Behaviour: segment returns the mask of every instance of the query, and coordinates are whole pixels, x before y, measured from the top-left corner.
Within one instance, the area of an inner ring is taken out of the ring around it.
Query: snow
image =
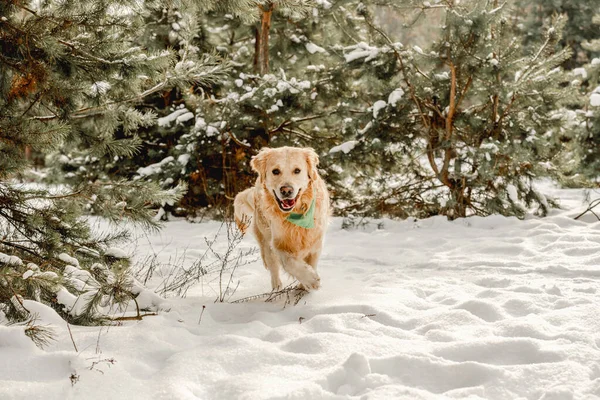
[[[352,50],[348,53],[344,54],[345,62],[349,63],[364,57],[364,62],[368,62],[376,58],[380,54],[380,49],[376,47],[370,46],[366,42],[361,42],[357,44],[350,46],[344,48],[344,50]]]
[[[524,211],[526,210],[525,206],[522,204],[518,196],[518,192],[516,187],[513,185],[508,184],[506,188],[508,196],[510,201],[514,206],[519,208],[523,210]],[[486,156],[489,156],[489,153],[486,153]],[[489,157],[487,161],[490,161]]]
[[[305,80],[303,81],[299,81],[293,76],[289,81],[284,78],[280,79],[277,79],[276,87],[279,93],[283,94],[287,91],[293,94],[297,94],[302,90],[310,89],[311,85],[310,81]]]
[[[325,65],[321,64],[317,65],[310,65],[306,66],[306,69],[309,71],[322,71],[326,69]]]
[[[80,269],[70,265],[65,266],[63,273],[65,277],[73,287],[80,291],[90,289],[90,285],[96,287],[98,284],[91,274],[86,270]]]
[[[242,102],[248,99],[253,97],[256,91],[256,88],[253,88],[248,92],[239,97],[239,98],[238,102]]]
[[[361,134],[361,135],[366,133],[372,126],[373,125],[371,121],[369,121],[365,126],[365,127],[359,130],[358,133]]]
[[[180,116],[188,114],[191,114],[191,112],[185,108],[181,108],[174,111],[170,114],[157,120],[158,126],[163,127],[168,127],[170,126],[172,122],[177,121]],[[191,117],[184,117],[184,120],[188,120],[193,117],[193,113]]]
[[[105,81],[99,81],[94,83],[93,83],[90,88],[90,95],[93,97],[97,97],[106,94],[111,88],[112,87],[110,83]]]
[[[180,115],[176,118],[176,122],[178,123],[182,123],[192,119],[194,118],[194,114],[190,112],[186,112],[186,113]]]
[[[22,260],[19,257],[15,256],[10,256],[4,253],[0,252],[0,263],[1,263],[9,265],[19,266],[23,264]]]
[[[178,156],[177,160],[181,165],[186,166],[188,163],[191,157],[191,155],[189,154],[182,154]]]
[[[110,247],[103,253],[107,256],[119,259],[125,259],[129,258],[129,257],[126,251],[120,248],[114,247]]]
[[[64,288],[62,288],[56,292],[56,298],[58,303],[64,306],[65,311],[69,312],[73,311],[74,307],[78,303],[78,298],[74,295]],[[78,315],[78,313],[74,311],[73,315]]]
[[[157,163],[151,164],[145,167],[141,167],[136,171],[139,176],[144,177],[160,173],[162,171],[162,167],[172,162],[175,160],[173,156],[169,156]]]
[[[69,265],[76,266],[74,267],[79,267],[79,261],[65,253],[62,253],[58,255],[58,257],[59,259]]]
[[[387,105],[388,104],[387,102],[382,100],[379,100],[375,102],[372,107],[373,117],[376,118],[377,118],[378,115],[380,110],[384,109]]]
[[[590,105],[595,107],[599,107],[600,105],[600,93],[592,93],[590,97]]]
[[[145,304],[154,303],[163,310],[140,321],[123,321],[121,325],[99,327],[69,326],[79,352],[75,351],[66,325],[51,308],[27,300],[24,307],[38,315],[38,323],[54,328],[56,339],[43,351],[34,346],[19,326],[0,326],[0,399],[74,398],[183,399],[497,399],[592,399],[598,397],[600,294],[600,223],[593,219],[573,220],[584,207],[582,190],[549,190],[560,197],[563,210],[553,210],[547,218],[476,217],[449,222],[441,216],[417,221],[375,221],[359,230],[342,230],[339,217],[332,220],[319,267],[323,288],[303,297],[297,305],[285,305],[284,299],[268,302],[259,299],[243,303],[213,303],[218,291],[218,277],[208,276],[190,289],[186,298],[170,297],[168,306],[148,290],[139,295]],[[217,221],[193,224],[177,219],[166,224],[163,232],[141,237],[137,244],[138,263],[153,253],[162,264],[148,285],[156,287],[175,265],[189,266],[207,251],[204,237],[212,238],[220,225]],[[240,267],[234,277],[240,284],[232,300],[269,291],[270,280],[259,260]],[[250,234],[239,247],[246,252],[257,246]],[[225,234],[213,245],[219,253],[226,249]],[[75,304],[76,298],[63,298],[59,301]],[[80,379],[72,385],[69,378],[73,373]]]
[[[316,0],[315,3],[321,6],[325,9],[328,9],[332,7],[332,3],[327,0]]]
[[[584,79],[586,79],[588,75],[586,70],[584,69],[586,68],[575,68],[572,70],[572,74],[577,76],[581,76]]]
[[[403,98],[404,93],[403,89],[399,88],[398,88],[391,92],[388,98],[388,104],[394,106],[396,106],[397,102]]]
[[[34,275],[34,271],[32,270],[28,270],[24,273],[23,273],[22,277],[23,279],[27,279],[33,275]]]
[[[194,128],[200,130],[202,130],[206,129],[207,125],[206,121],[201,117],[198,117],[196,120]]]
[[[162,206],[157,212],[155,216],[152,218],[156,221],[161,221],[161,220],[166,213],[166,212]]]
[[[0,325],[0,352],[19,349],[25,349],[34,352],[37,350],[34,344],[23,332],[23,328],[19,326],[8,326]],[[0,366],[2,363],[0,360]]]
[[[434,74],[434,77],[438,80],[442,81],[449,80],[450,78],[450,76],[448,72],[446,71],[443,72],[438,74]]]
[[[327,51],[323,48],[311,42],[309,42],[304,45],[309,53],[312,54],[319,52],[320,53],[327,54]]]
[[[215,136],[219,134],[219,130],[215,127],[210,125],[206,127],[206,135],[207,137],[211,137]]]
[[[514,82],[518,82],[522,76],[524,71],[517,71],[515,74]]]
[[[342,144],[334,147],[329,150],[329,154],[331,154],[336,153],[341,151],[345,154],[347,154],[355,147],[358,142],[359,141],[352,140],[354,141],[349,141]]]

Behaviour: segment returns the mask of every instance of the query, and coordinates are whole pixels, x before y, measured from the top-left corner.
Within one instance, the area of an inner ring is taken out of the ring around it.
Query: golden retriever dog
[[[255,186],[239,193],[234,199],[234,212],[237,225],[244,232],[251,228],[259,244],[265,268],[270,271],[273,291],[282,288],[280,273],[281,267],[300,282],[299,287],[309,290],[317,290],[320,286],[320,278],[317,272],[317,266],[330,213],[329,195],[325,183],[317,172],[318,156],[314,150],[309,148],[283,147],[279,148],[263,148],[250,162],[252,169],[259,174]]]

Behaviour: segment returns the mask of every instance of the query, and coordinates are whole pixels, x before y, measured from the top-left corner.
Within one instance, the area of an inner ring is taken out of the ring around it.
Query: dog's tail
[[[254,214],[254,188],[249,188],[237,194],[234,200],[234,215],[235,221],[238,227],[243,234],[246,233],[251,224],[252,217]]]

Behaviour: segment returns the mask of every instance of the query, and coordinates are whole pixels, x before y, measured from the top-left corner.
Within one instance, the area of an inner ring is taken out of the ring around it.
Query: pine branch
[[[422,121],[425,128],[429,128],[429,122],[424,113],[422,109],[421,102],[416,95],[416,91],[414,87],[409,80],[406,68],[403,59],[401,55],[396,48],[395,45],[385,32],[378,27],[365,15],[364,19],[368,26],[380,35],[388,43],[400,65],[400,70],[401,70],[403,79],[409,90],[410,95],[413,102],[417,108]]]
[[[110,65],[127,65],[126,61],[122,59],[114,60],[107,60],[93,55],[79,48],[75,45],[66,41],[57,38],[57,42],[65,46],[70,48],[74,51],[84,56],[88,59],[96,61],[103,64]]]
[[[74,112],[70,116],[71,119],[82,119],[100,115],[107,111],[107,108],[112,105],[135,102],[138,102],[151,95],[167,87],[170,79],[165,79],[154,86],[141,93],[140,94],[116,101],[111,101],[99,106],[82,108]],[[47,116],[36,116],[29,118],[34,120],[47,121],[53,120],[59,118],[57,114]]]

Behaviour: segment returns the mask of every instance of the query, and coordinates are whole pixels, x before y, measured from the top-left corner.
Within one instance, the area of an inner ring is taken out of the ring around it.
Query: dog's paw
[[[312,271],[312,275],[311,273],[307,278],[308,279],[301,280],[299,285],[298,286],[299,289],[302,289],[310,291],[311,290],[317,290],[320,288],[321,284],[319,275],[316,272]]]

